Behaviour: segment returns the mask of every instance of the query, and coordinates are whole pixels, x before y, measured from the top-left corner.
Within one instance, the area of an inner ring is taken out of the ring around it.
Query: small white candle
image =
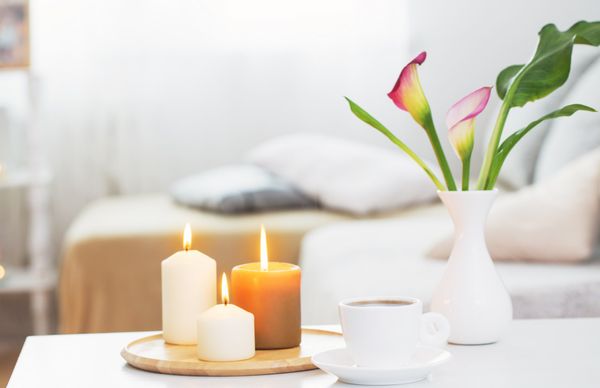
[[[184,235],[184,250],[177,252],[168,258],[162,261],[162,312],[163,338],[167,343],[183,345],[193,345],[197,343],[196,322],[198,314],[208,309],[216,304],[216,263],[214,259],[196,250],[191,250],[191,230],[189,224],[186,224]]]
[[[226,275],[223,272],[222,281],[222,295],[223,303],[215,306],[200,314],[197,321],[197,355],[199,359],[207,361],[233,361],[251,358],[255,355],[254,320],[253,314],[229,303],[229,299]]]

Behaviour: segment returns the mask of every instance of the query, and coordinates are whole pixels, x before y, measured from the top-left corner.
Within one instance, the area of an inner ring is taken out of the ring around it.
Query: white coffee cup
[[[430,346],[440,347],[445,345],[450,333],[450,326],[448,321],[443,315],[436,313],[422,313],[422,303],[419,299],[408,297],[374,297],[345,299],[339,303],[339,311],[344,340],[349,351],[357,365],[365,367],[387,368],[400,366],[409,363],[416,351],[419,343]]]

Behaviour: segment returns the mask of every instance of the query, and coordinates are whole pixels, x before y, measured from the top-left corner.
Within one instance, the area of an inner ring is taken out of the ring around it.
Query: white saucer
[[[446,350],[437,348],[420,346],[417,350],[413,359],[408,365],[403,365],[396,368],[385,368],[385,369],[361,367],[357,366],[346,348],[335,349],[316,354],[312,358],[312,363],[323,370],[338,377],[340,381],[352,384],[369,385],[388,385],[412,383],[427,378],[434,368],[446,362],[451,358],[451,354]]]

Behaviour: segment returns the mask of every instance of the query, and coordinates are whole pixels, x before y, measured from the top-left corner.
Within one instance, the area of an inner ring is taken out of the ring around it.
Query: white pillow
[[[436,189],[424,172],[410,159],[399,150],[396,152],[328,136],[313,134],[296,134],[281,137],[271,140],[259,146],[247,155],[247,160],[276,174],[298,187],[301,191],[319,201],[326,207],[361,215],[395,209],[430,201],[436,198]]]
[[[586,260],[593,256],[598,243],[600,216],[600,149],[585,155],[561,169],[558,173],[548,179],[518,191],[501,196],[492,208],[486,228],[486,239],[491,256],[496,260],[524,260],[548,262],[574,262]],[[452,237],[448,237],[439,242],[429,251],[428,256],[438,258],[448,259],[452,246]]]
[[[600,113],[578,112],[571,117],[558,119],[552,122],[551,128],[541,147],[535,171],[534,181],[538,181],[549,177],[566,164],[589,151],[600,146]],[[586,104],[596,109],[600,109],[600,60],[597,60],[584,74],[579,80],[577,84],[564,100],[562,105],[574,103]]]

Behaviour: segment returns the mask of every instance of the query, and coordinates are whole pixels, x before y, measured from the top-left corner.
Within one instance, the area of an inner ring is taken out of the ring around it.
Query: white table
[[[484,346],[448,346],[454,358],[434,373],[430,380],[404,386],[405,387],[508,388],[600,387],[600,318],[553,320],[523,320],[513,322],[510,330],[502,341],[496,344]],[[175,376],[150,373],[134,369],[126,364],[118,354],[126,343],[149,333],[123,333],[43,336],[29,337],[26,341],[8,386],[9,388],[52,387],[133,387],[156,388],[218,387],[357,387],[337,382],[336,378],[318,370],[306,372],[264,376],[223,378]]]

